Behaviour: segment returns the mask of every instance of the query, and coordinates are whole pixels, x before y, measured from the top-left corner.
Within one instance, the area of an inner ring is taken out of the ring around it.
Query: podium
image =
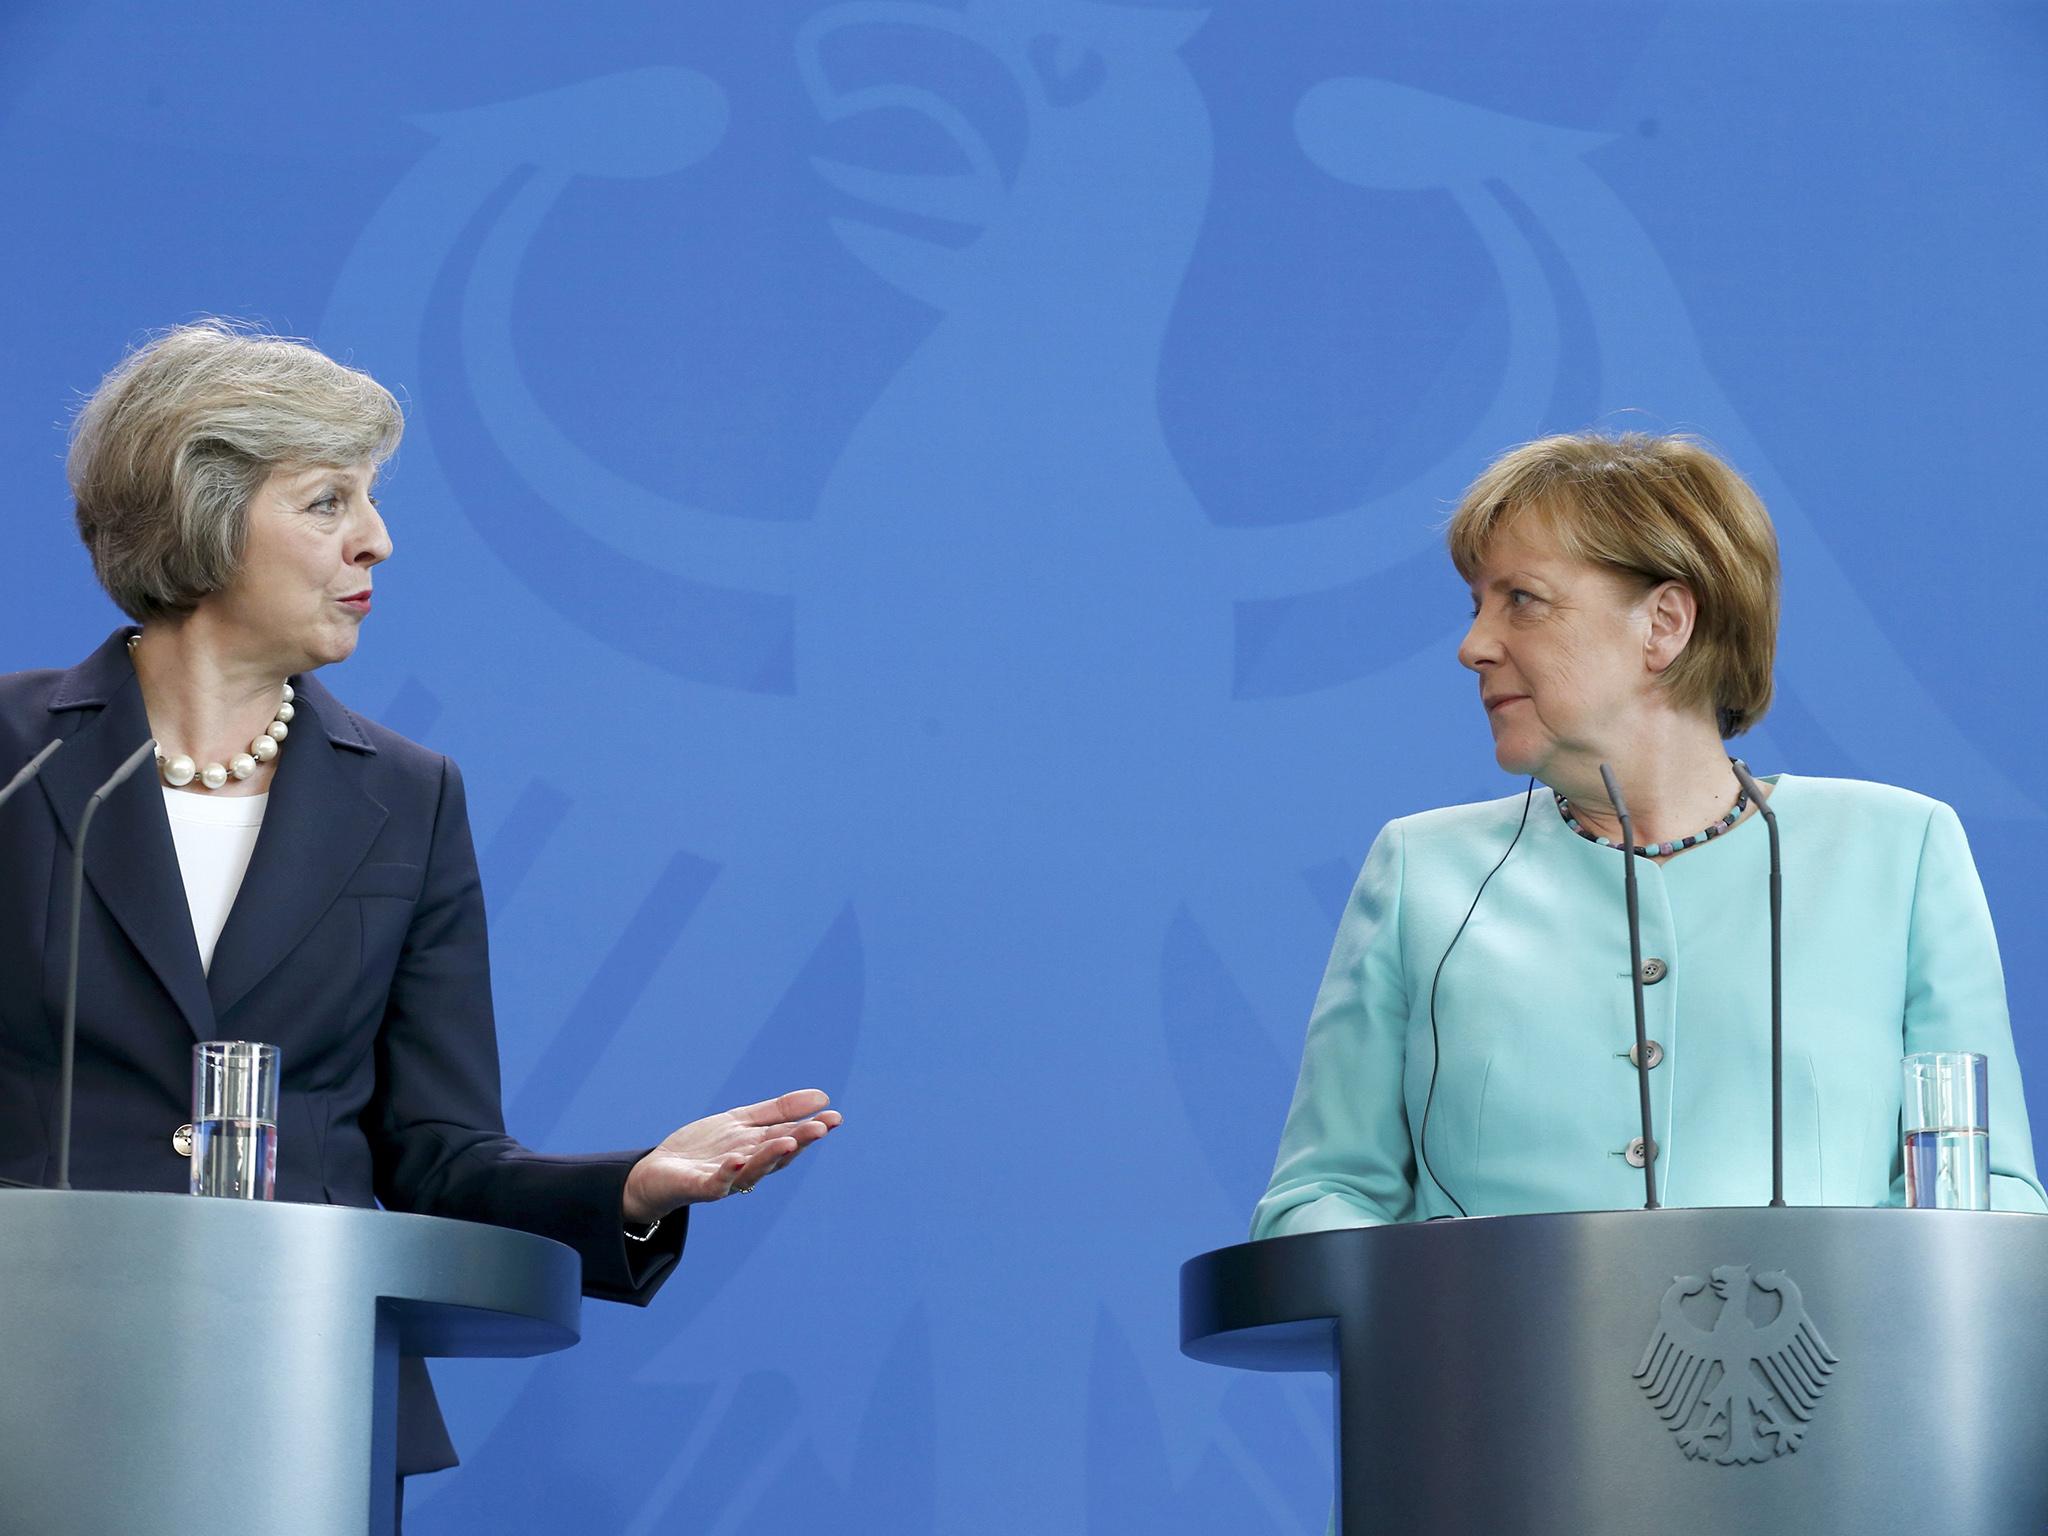
[[[1632,1211],[1493,1217],[1297,1235],[1230,1247],[1192,1259],[1181,1270],[1182,1351],[1199,1360],[1254,1370],[1331,1372],[1337,1379],[1338,1529],[1345,1536],[1561,1536],[1938,1531],[1973,1536],[2048,1529],[2048,1217],[2020,1214],[1817,1208]]]
[[[335,1536],[389,1533],[394,1518],[396,1381],[399,1356],[527,1356],[565,1348],[578,1340],[581,1263],[568,1247],[529,1234],[467,1222],[352,1208],[146,1194],[20,1190],[0,1193],[0,1532],[63,1536],[159,1531],[260,1531]]]

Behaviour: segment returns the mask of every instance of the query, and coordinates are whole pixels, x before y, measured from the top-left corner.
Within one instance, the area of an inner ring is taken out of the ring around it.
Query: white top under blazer
[[[203,970],[210,971],[211,959],[249,865],[267,807],[268,793],[230,797],[196,794],[166,787],[162,791]]]

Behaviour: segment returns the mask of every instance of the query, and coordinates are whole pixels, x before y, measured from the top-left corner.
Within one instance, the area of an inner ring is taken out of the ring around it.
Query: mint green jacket
[[[1641,1206],[1645,1181],[1624,1153],[1640,1130],[1627,935],[1620,855],[1573,834],[1539,784],[1519,843],[1491,881],[1454,949],[1451,938],[1523,818],[1524,796],[1427,812],[1390,822],[1375,842],[1351,896],[1310,1022],[1301,1071],[1270,1185],[1254,1214],[1254,1238],[1458,1214],[1502,1214]],[[1779,775],[1771,802],[1782,830],[1786,1197],[1791,1204],[1874,1206],[1903,1203],[1900,1143],[1901,1056],[1928,1049],[1980,1051],[1988,1057],[1993,1207],[2048,1211],[2036,1169],[1993,926],[1962,828],[1948,805],[1885,785]],[[1671,1206],[1761,1206],[1770,1197],[1768,830],[1756,817],[1662,864],[1637,859],[1644,956],[1665,964],[1646,994],[1647,1033],[1664,1051],[1651,1076],[1658,1199]],[[1427,1167],[1418,1159],[1427,1108]]]

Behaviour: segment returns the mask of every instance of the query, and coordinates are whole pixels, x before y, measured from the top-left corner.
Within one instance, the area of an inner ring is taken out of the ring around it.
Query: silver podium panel
[[[146,1194],[0,1191],[0,1531],[50,1536],[107,1536],[116,1532],[258,1531],[333,1536],[389,1532],[393,1517],[396,1368],[400,1354],[525,1356],[566,1348],[578,1339],[581,1264],[572,1250],[536,1236],[477,1224],[351,1208]]]
[[[1634,1211],[1485,1218],[1299,1235],[1222,1249],[1182,1267],[1182,1349],[1193,1358],[1247,1369],[1328,1371],[1338,1375],[1339,1529],[1347,1536],[1584,1536],[1724,1532],[1793,1536],[1922,1530],[1969,1536],[2048,1530],[2048,1217],[1997,1213],[1798,1208]]]

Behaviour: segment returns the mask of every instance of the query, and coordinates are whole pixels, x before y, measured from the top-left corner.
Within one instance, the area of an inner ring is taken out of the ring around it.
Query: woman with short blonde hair
[[[1767,841],[1723,746],[1769,708],[1779,599],[1777,543],[1762,502],[1734,468],[1693,437],[1633,434],[1547,437],[1504,453],[1465,492],[1447,528],[1450,556],[1471,591],[1474,616],[1457,654],[1476,679],[1499,766],[1529,784],[1508,798],[1396,818],[1379,833],[1350,898],[1311,1018],[1297,1089],[1254,1237],[1436,1217],[1626,1207],[1644,1202],[1646,1161],[1662,1205],[1762,1205],[1772,1193]],[[1992,924],[1961,826],[1949,806],[1904,789],[1779,773],[1762,780],[1783,835],[1786,1195],[1793,1204],[1883,1205],[1900,1201],[1900,1056],[1930,1048],[1982,1052],[1990,1059],[1993,1205],[2048,1210],[2035,1166]],[[1638,1067],[1621,855],[1637,861],[1648,1043]],[[1640,840],[1627,852],[1600,770],[1616,774]],[[1642,1138],[1639,1073],[1647,1073],[1653,1136]]]
[[[1764,716],[1772,696],[1780,578],[1776,533],[1760,500],[1740,475],[1693,436],[1628,433],[1612,437],[1564,434],[1527,443],[1498,458],[1465,493],[1448,526],[1451,561],[1470,586],[1494,535],[1519,517],[1534,516],[1564,555],[1651,584],[1674,579],[1688,586],[1699,606],[1692,640],[1664,676],[1664,686],[1681,706],[1712,706],[1723,737],[1737,736]]]

